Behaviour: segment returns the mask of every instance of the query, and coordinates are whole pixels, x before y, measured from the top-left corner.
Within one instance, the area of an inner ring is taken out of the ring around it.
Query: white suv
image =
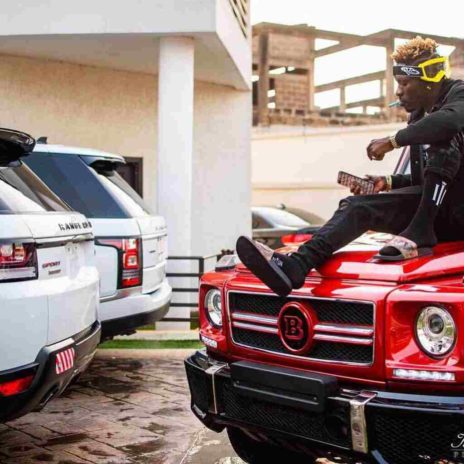
[[[91,225],[83,215],[73,211],[54,194],[32,171],[19,161],[19,157],[33,148],[34,140],[26,134],[0,128],[0,392],[0,422],[20,416],[34,409],[39,409],[53,397],[62,392],[73,378],[86,368],[93,356],[100,339],[100,324],[97,320],[97,309],[99,301],[99,277],[95,262],[94,238]]]
[[[117,166],[126,163],[122,156],[95,150],[40,143],[36,145],[33,154],[24,161],[57,195],[74,209],[82,213],[91,221],[96,239],[97,263],[101,278],[100,288],[101,298],[99,317],[102,323],[102,339],[110,338],[115,335],[132,333],[136,328],[160,320],[168,312],[172,291],[166,277],[167,243],[166,221],[160,216],[153,215],[140,197],[116,171]]]

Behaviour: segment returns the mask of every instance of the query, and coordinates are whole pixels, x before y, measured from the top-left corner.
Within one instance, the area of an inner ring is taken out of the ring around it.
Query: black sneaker
[[[286,296],[293,290],[292,282],[288,275],[283,270],[285,255],[280,254],[263,244],[249,239],[249,238],[242,236],[237,239],[236,250],[239,257],[248,269],[273,291],[280,296]]]

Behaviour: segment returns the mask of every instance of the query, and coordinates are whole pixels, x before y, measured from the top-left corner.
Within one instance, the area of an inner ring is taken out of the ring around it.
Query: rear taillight
[[[35,243],[28,243],[0,241],[0,282],[4,282],[19,281],[35,279],[38,277],[37,258]]]
[[[25,391],[31,386],[34,376],[35,375],[27,375],[27,376],[6,382],[0,383],[0,396],[7,397],[11,396],[16,395]]]
[[[137,238],[128,238],[124,239],[97,239],[97,245],[110,246],[116,248],[118,251],[119,263],[119,276],[118,289],[139,286],[142,284],[142,274],[143,270],[142,263],[142,252],[141,239]]]
[[[141,239],[125,239],[122,241],[123,249],[123,255],[122,276],[121,283],[123,288],[138,286],[142,284],[141,248]]]

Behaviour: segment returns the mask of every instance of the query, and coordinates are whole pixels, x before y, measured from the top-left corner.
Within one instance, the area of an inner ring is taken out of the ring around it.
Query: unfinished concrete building
[[[390,56],[394,49],[395,39],[409,39],[419,35],[433,38],[441,45],[449,45],[455,47],[450,57],[454,77],[464,77],[464,40],[460,39],[413,32],[390,29],[364,36],[323,30],[305,25],[296,25],[292,26],[269,23],[261,23],[253,26],[253,125],[288,124],[300,125],[361,124],[398,121],[405,117],[404,111],[389,108],[388,104],[396,99],[394,94],[395,88]],[[314,80],[316,59],[325,56],[353,48],[363,45],[368,45],[385,48],[385,69],[332,82],[316,85]],[[347,102],[346,91],[350,86],[378,80],[379,96],[365,100]],[[321,110],[315,106],[315,94],[336,89],[340,92],[338,105]],[[324,39],[335,43],[324,48],[316,48],[316,39]],[[360,114],[350,113],[354,108],[361,109]],[[378,110],[373,114],[367,114],[367,108]]]

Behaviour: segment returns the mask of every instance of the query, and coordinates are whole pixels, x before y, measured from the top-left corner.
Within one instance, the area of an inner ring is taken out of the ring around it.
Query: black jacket
[[[407,127],[397,132],[395,139],[400,146],[428,144],[432,147],[437,146],[443,147],[454,142],[459,148],[461,155],[461,160],[464,156],[464,81],[448,79],[444,83],[437,102],[433,107],[429,115],[424,116],[424,111],[416,111],[411,114]],[[392,186],[394,189],[404,187],[411,185],[411,175],[407,175],[397,174],[392,176]],[[459,179],[464,180],[464,163],[462,161],[455,180]]]

